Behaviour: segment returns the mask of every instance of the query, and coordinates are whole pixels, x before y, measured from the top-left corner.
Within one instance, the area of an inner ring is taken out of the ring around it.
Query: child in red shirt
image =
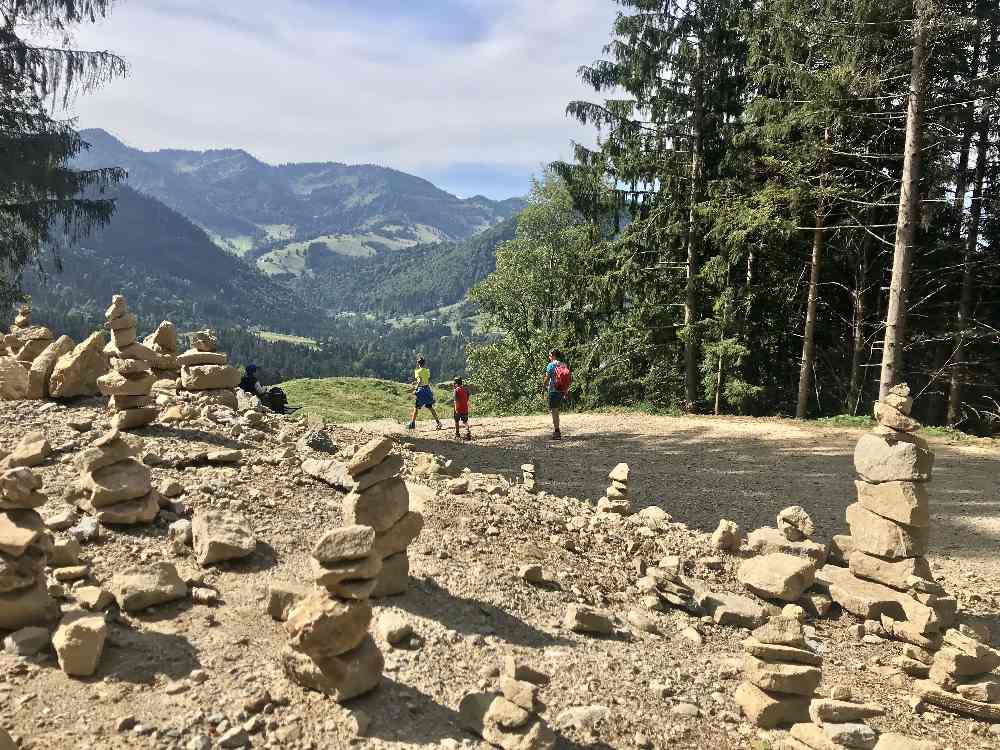
[[[465,424],[466,432],[464,439],[468,441],[472,439],[469,424],[469,392],[463,385],[462,378],[456,377],[453,382],[454,387],[453,392],[454,412],[453,416],[455,425],[456,439],[461,439],[460,428],[460,422]]]

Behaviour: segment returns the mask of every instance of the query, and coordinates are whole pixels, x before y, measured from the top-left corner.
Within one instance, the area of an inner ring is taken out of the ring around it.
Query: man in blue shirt
[[[561,440],[560,419],[560,410],[567,394],[559,388],[557,371],[564,370],[568,373],[568,369],[562,362],[562,353],[558,350],[551,350],[549,354],[549,362],[546,367],[543,382],[543,389],[547,389],[548,404],[554,428],[552,439]]]

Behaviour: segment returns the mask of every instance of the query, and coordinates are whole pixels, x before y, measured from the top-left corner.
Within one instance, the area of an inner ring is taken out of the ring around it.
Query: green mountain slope
[[[146,152],[128,147],[103,130],[84,130],[81,134],[92,147],[75,162],[81,167],[120,166],[129,170],[128,185],[160,200],[206,230],[216,244],[230,252],[253,259],[265,273],[301,275],[308,268],[303,259],[307,252],[369,257],[379,251],[400,250],[428,242],[465,239],[513,215],[524,205],[521,200],[493,201],[480,196],[460,200],[423,179],[381,166],[328,163],[268,165],[242,150],[183,151],[173,150]]]
[[[273,281],[216,246],[200,228],[162,202],[123,186],[112,192],[117,208],[111,223],[76,246],[61,251],[62,273],[30,273],[25,281],[36,308],[44,308],[51,317],[70,316],[80,318],[89,330],[103,323],[103,312],[114,293],[123,293],[147,327],[167,318],[183,328],[210,326],[260,327],[307,334],[328,329],[326,316],[287,287]]]

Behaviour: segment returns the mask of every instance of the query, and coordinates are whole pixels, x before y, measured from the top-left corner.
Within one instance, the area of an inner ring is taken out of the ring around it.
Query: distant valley
[[[462,241],[515,215],[525,203],[517,198],[497,202],[481,196],[461,199],[416,176],[381,166],[332,163],[268,165],[242,150],[228,149],[206,151],[166,150],[147,152],[131,148],[104,130],[92,129],[80,133],[92,147],[75,160],[79,168],[118,166],[128,170],[128,186],[163,202],[201,227],[218,247],[243,258],[268,276],[304,276],[324,265],[326,256],[368,257],[437,242]]]

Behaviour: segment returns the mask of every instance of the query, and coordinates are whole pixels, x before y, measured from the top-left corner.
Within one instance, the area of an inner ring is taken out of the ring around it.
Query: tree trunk
[[[696,203],[701,193],[702,165],[702,122],[703,118],[701,72],[701,49],[699,44],[696,56],[696,69],[692,78],[694,101],[692,117],[690,202],[687,229],[687,271],[684,316],[684,324],[688,333],[685,343],[685,396],[688,410],[693,411],[698,400],[698,342],[693,328],[697,320],[697,290],[698,256],[696,222]]]
[[[965,369],[965,350],[964,343],[965,333],[971,317],[973,297],[973,266],[977,250],[984,178],[989,144],[989,120],[985,115],[980,125],[978,136],[977,159],[973,192],[970,210],[970,220],[965,251],[960,298],[957,312],[953,364],[951,372],[947,418],[948,424],[954,426],[960,421],[962,381]]]
[[[823,215],[821,210],[817,210],[815,218],[816,224],[814,231],[808,297],[798,389],[796,419],[805,419],[807,415],[812,381],[812,374],[815,357],[815,333],[818,299],[818,288],[822,258],[825,242],[825,234],[823,226]]]
[[[864,325],[866,314],[866,294],[868,263],[868,250],[869,242],[866,237],[862,242],[853,298],[853,308],[852,331],[853,335],[849,393],[846,408],[847,414],[856,415],[863,395],[865,378],[863,365],[866,359]]]
[[[923,129],[923,107],[926,91],[929,26],[935,0],[917,0],[914,4],[918,14],[915,18],[910,87],[908,98],[904,158],[894,249],[893,266],[883,348],[879,396],[883,398],[900,379],[903,362],[903,350],[906,338],[906,316],[913,248],[920,207],[921,153]]]

